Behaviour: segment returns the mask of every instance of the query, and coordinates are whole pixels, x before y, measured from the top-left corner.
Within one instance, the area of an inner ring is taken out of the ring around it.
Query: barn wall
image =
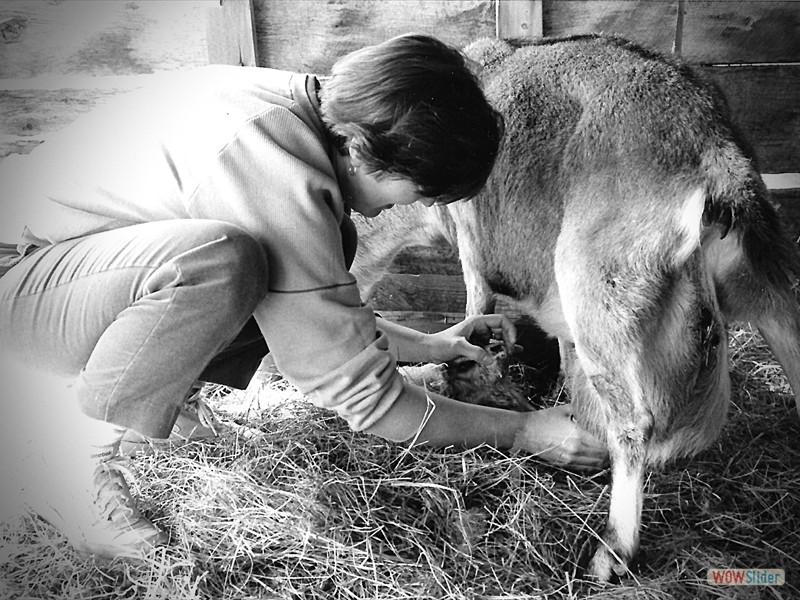
[[[0,160],[11,153],[26,153],[80,114],[118,94],[174,70],[205,64],[209,61],[259,65],[325,74],[340,55],[407,31],[430,33],[460,47],[481,36],[542,34],[551,37],[596,32],[619,34],[667,53],[676,51],[694,63],[726,93],[736,122],[751,145],[770,186],[785,188],[775,192],[787,220],[800,233],[800,56],[800,3],[684,0],[661,1],[595,0],[152,0],[21,0],[0,3]],[[388,279],[375,290],[384,309],[463,311],[463,287],[456,269],[414,279],[422,271],[411,254],[395,267],[402,279]]]
[[[19,0],[0,3],[0,159],[11,153],[26,153],[45,139],[50,132],[58,130],[78,116],[122,91],[140,86],[150,77],[189,67],[207,64],[206,21],[207,10],[219,3],[212,0],[70,0],[66,1]]]
[[[51,131],[118,91],[139,85],[149,75],[208,63],[206,23],[210,12],[219,8],[219,0],[24,0],[0,4],[0,155],[28,150]],[[750,141],[764,173],[800,172],[800,35],[800,2],[615,1],[501,0],[501,16],[524,5],[539,6],[540,30],[551,37],[599,31],[623,35],[669,54],[677,44],[682,55],[695,63],[727,93],[735,120]],[[497,4],[494,0],[337,0],[252,0],[255,51],[260,65],[325,74],[337,57],[362,46],[411,30],[434,34],[460,47],[477,37],[495,35]],[[41,89],[41,114],[36,104]],[[243,0],[226,0],[229,5]]]
[[[254,4],[259,55],[262,65],[283,69],[326,74],[337,58],[363,46],[377,43],[394,36],[411,31],[435,35],[449,43],[461,46],[478,37],[495,35],[495,4],[490,0],[453,0],[446,2],[426,0],[351,0],[335,2],[317,2],[282,0],[256,0]]]

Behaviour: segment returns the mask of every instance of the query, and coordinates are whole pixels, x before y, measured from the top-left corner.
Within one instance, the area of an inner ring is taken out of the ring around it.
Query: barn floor
[[[473,451],[408,449],[349,431],[340,420],[312,407],[279,376],[266,374],[244,394],[212,389],[211,400],[230,427],[224,436],[133,458],[134,488],[146,513],[171,534],[171,545],[143,563],[101,563],[74,553],[57,532],[40,520],[14,510],[5,494],[0,552],[0,599],[60,598],[335,599],[396,599],[643,598],[647,599],[800,598],[800,423],[789,388],[758,334],[739,328],[731,340],[734,398],[729,421],[720,439],[695,459],[681,460],[647,479],[640,560],[632,576],[618,585],[598,586],[582,581],[582,569],[602,527],[609,491],[605,472],[588,477],[543,465],[530,457],[481,448]],[[779,588],[710,586],[705,575],[710,567],[784,568],[788,582]],[[563,400],[555,385],[547,403]]]

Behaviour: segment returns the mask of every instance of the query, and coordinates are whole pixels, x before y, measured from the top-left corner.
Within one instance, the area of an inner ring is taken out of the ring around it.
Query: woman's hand
[[[550,463],[580,470],[594,470],[604,468],[608,463],[608,454],[605,444],[589,433],[579,427],[573,416],[571,405],[567,404],[523,414],[527,420],[524,426],[517,434],[513,448],[527,451]]]
[[[429,361],[440,363],[462,357],[484,364],[491,364],[493,360],[492,355],[482,348],[468,340],[472,339],[480,343],[488,343],[492,339],[502,340],[508,353],[513,352],[517,334],[514,324],[504,315],[493,314],[468,317],[464,321],[438,333],[428,335],[423,343],[428,347]]]

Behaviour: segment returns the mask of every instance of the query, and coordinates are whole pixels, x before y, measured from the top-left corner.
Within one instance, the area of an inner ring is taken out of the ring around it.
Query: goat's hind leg
[[[790,311],[788,307],[778,310],[769,315],[763,316],[756,320],[759,330],[776,358],[781,365],[794,393],[796,408],[800,416],[800,316],[795,309]]]
[[[746,256],[739,239],[733,236],[720,240],[715,240],[707,254],[712,267],[716,269],[715,277],[720,307],[729,320],[749,321],[758,328],[777,360],[781,365],[794,393],[797,410],[800,414],[800,291],[797,278],[800,274],[800,251],[792,242],[776,234],[768,246],[761,248],[757,264]]]

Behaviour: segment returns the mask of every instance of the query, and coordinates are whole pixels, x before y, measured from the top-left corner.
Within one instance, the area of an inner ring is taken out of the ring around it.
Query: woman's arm
[[[381,318],[376,319],[377,328],[384,332],[390,343],[389,350],[399,362],[428,362],[441,363],[458,357],[462,357],[489,364],[494,358],[482,348],[470,342],[470,337],[485,337],[487,342],[493,338],[503,340],[508,350],[513,350],[516,339],[516,329],[511,321],[503,315],[483,315],[470,317],[459,323],[441,332],[433,334],[425,334]]]
[[[600,469],[607,463],[607,452],[604,444],[577,426],[572,416],[571,406],[567,405],[526,413],[463,403],[435,394],[413,384],[405,383],[403,394],[386,414],[366,431],[381,437],[414,444],[430,444],[440,447],[453,446],[472,448],[485,444],[502,449],[514,448],[527,451],[550,463],[581,469]],[[397,440],[396,431],[417,431],[409,440]]]
[[[399,362],[413,363],[424,362],[432,362],[429,352],[424,342],[427,334],[412,329],[382,318],[376,318],[376,328],[384,333],[389,341],[389,351],[395,358]]]

